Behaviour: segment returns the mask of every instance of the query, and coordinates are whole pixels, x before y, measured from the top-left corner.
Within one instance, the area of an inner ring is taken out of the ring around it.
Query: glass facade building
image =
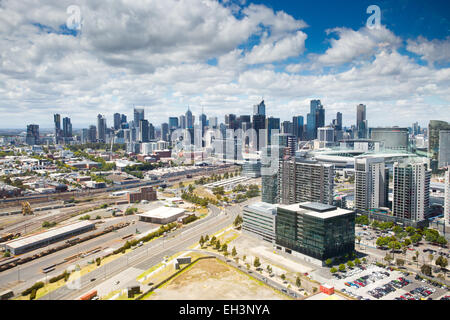
[[[282,205],[277,208],[276,225],[276,245],[283,246],[288,254],[294,251],[312,258],[322,261],[351,254],[355,248],[355,212],[323,204],[310,202],[284,206]]]

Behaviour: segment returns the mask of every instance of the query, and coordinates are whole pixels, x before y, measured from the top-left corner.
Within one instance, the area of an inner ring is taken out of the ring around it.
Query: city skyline
[[[339,112],[343,113],[343,126],[355,124],[355,109],[358,104],[366,104],[369,126],[408,126],[417,121],[423,127],[434,118],[450,121],[449,100],[449,21],[443,14],[449,6],[445,1],[434,1],[433,8],[410,1],[382,1],[378,3],[381,10],[381,27],[371,29],[366,26],[368,1],[362,1],[350,6],[322,0],[323,6],[331,10],[320,10],[304,1],[293,4],[286,1],[275,2],[215,1],[184,3],[178,3],[169,15],[166,6],[175,6],[169,0],[166,5],[146,2],[126,6],[117,2],[105,7],[82,1],[79,5],[82,24],[79,30],[67,28],[69,1],[49,2],[37,6],[34,2],[2,3],[1,9],[5,15],[17,17],[3,24],[1,44],[6,49],[0,55],[3,67],[0,71],[0,81],[6,85],[0,88],[1,109],[0,129],[24,129],[31,121],[43,128],[52,128],[52,114],[61,114],[72,119],[74,130],[91,125],[96,114],[104,114],[110,124],[114,113],[126,114],[130,119],[133,107],[144,107],[148,121],[159,127],[172,116],[184,113],[188,105],[196,117],[203,112],[210,117],[218,116],[221,122],[225,114],[252,114],[252,107],[264,97],[268,115],[275,115],[283,121],[298,115],[307,116],[310,100],[320,99],[326,111],[326,125]],[[402,11],[407,11],[406,17],[398,17]]]

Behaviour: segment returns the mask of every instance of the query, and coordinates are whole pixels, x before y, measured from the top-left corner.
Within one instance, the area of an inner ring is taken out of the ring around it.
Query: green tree
[[[331,273],[333,274],[337,272],[338,270],[334,267],[333,266],[330,270]],[[345,265],[344,268],[345,270]]]
[[[445,237],[441,235],[437,237],[436,241],[439,245],[443,247],[448,243]]]
[[[232,251],[232,255],[234,258],[237,254],[236,248],[234,247],[233,247]]]
[[[360,265],[361,263],[361,262],[357,257],[354,261],[355,266],[356,265]]]
[[[296,285],[299,289],[301,286],[301,281],[300,277],[297,276],[296,281]]]
[[[346,268],[344,264],[340,264],[339,267],[339,271],[344,272]]]
[[[224,243],[221,248],[221,251],[226,252],[227,252],[228,248],[227,244],[225,243]]]
[[[280,278],[284,281],[286,280],[286,275],[284,274],[282,274]]]
[[[354,267],[354,263],[350,260],[347,262],[347,266],[350,268],[353,268]]]
[[[325,262],[325,263],[328,267],[332,264],[332,260],[331,259],[327,259]]]
[[[426,275],[431,277],[432,275],[432,269],[430,265],[426,264],[423,264],[421,268],[421,272]]]
[[[220,240],[218,240],[215,242],[216,246],[215,245],[216,250],[220,250],[221,247]]]
[[[254,267],[257,268],[259,268],[261,264],[259,258],[257,257],[255,257],[254,263]]]
[[[446,268],[448,264],[448,260],[441,255],[435,260],[435,264],[441,267],[441,269],[445,269]]]
[[[397,258],[396,260],[396,264],[399,266],[404,266],[405,262],[405,260],[403,259]]]
[[[203,234],[200,238],[199,243],[202,248],[204,244],[205,242],[205,238],[204,240]]]

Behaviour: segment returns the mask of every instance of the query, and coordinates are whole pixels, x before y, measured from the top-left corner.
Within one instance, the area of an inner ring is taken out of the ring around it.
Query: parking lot
[[[365,268],[354,268],[342,276],[333,276],[332,282],[337,290],[341,291],[359,300],[414,300],[439,299],[449,293],[445,288],[436,287],[424,281],[417,280],[412,276],[407,275],[407,273],[396,271],[392,271],[374,265],[370,265]]]

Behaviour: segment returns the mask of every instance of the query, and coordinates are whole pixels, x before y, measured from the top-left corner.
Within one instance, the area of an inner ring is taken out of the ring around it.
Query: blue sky
[[[326,108],[326,123],[331,122],[338,111],[342,112],[345,126],[354,124],[356,104],[367,104],[369,126],[393,125],[408,126],[417,121],[425,127],[430,119],[450,120],[450,1],[386,0],[382,1],[350,0],[276,0],[271,1],[227,0],[154,1],[146,0],[129,2],[112,0],[107,7],[97,0],[81,0],[77,2],[80,13],[81,30],[75,31],[67,27],[68,7],[75,4],[70,0],[25,0],[21,1],[3,0],[0,11],[0,128],[23,128],[32,121],[46,128],[52,127],[52,113],[71,117],[74,128],[82,128],[94,123],[98,113],[104,114],[111,126],[114,112],[126,113],[131,118],[133,106],[144,106],[148,120],[158,126],[172,116],[178,116],[186,111],[188,105],[196,116],[204,109],[206,114],[223,120],[225,113],[252,114],[252,106],[264,96],[269,114],[287,120],[296,115],[306,116],[311,99],[320,99]],[[368,16],[366,10],[372,4],[381,8],[381,28],[374,30],[365,27]]]

